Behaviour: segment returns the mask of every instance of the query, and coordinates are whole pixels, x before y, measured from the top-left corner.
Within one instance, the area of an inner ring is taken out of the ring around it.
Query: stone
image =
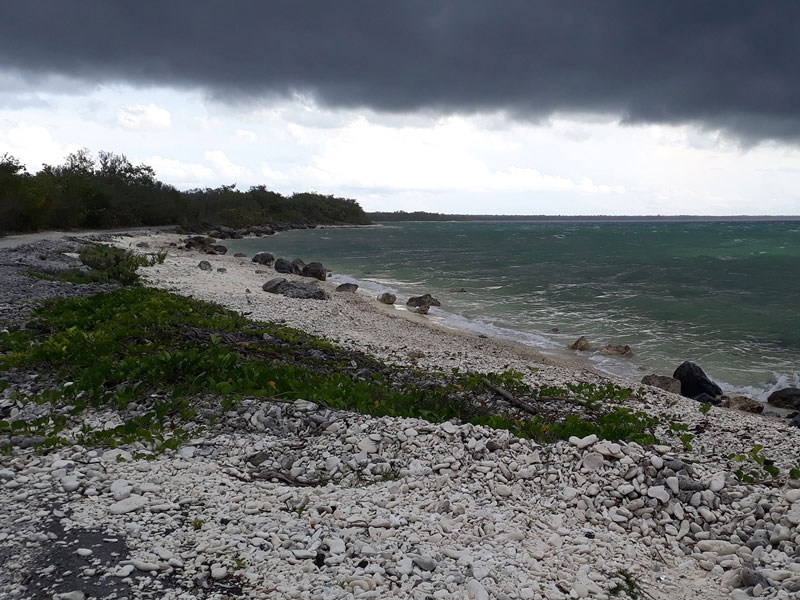
[[[631,357],[633,356],[633,352],[629,345],[612,345],[610,344],[605,346],[600,350],[600,354],[605,355],[614,356]]]
[[[428,306],[441,307],[441,304],[439,300],[426,293],[424,295],[415,297],[411,297],[407,300],[406,305],[412,307],[417,307]]]
[[[206,271],[210,271],[212,270],[212,266],[210,262],[205,260],[203,260],[198,263],[198,268],[201,270]]]
[[[217,580],[224,579],[227,575],[227,568],[223,566],[212,566],[211,571],[211,575],[212,579]]]
[[[583,438],[579,438],[576,436],[571,436],[569,439],[569,443],[575,446],[580,449],[583,449],[597,442],[598,438],[596,434],[591,434]]]
[[[794,387],[787,387],[774,392],[767,398],[767,402],[772,405],[781,408],[800,410],[800,388]]]
[[[335,289],[336,292],[345,293],[355,293],[359,286],[353,283],[343,283],[338,286]]]
[[[422,570],[431,572],[435,570],[438,564],[432,557],[423,555],[412,556],[412,560],[415,565]]]
[[[480,581],[476,579],[470,579],[466,584],[465,589],[466,587],[467,597],[471,600],[490,600],[490,596]]]
[[[726,483],[725,478],[726,476],[724,472],[716,472],[711,478],[708,485],[709,490],[715,493],[720,491],[724,488]]]
[[[654,498],[665,504],[669,502],[670,498],[670,494],[665,488],[664,486],[650,486],[647,491],[648,497]]]
[[[305,277],[315,278],[321,281],[325,281],[327,276],[327,271],[321,263],[317,262],[312,262],[303,266],[300,274]]]
[[[585,336],[580,336],[577,340],[570,345],[569,348],[570,349],[578,351],[587,351],[591,350],[591,345],[588,340]]]
[[[650,374],[642,378],[641,383],[653,386],[678,395],[681,395],[681,382],[673,377],[663,376],[655,374]]]
[[[734,397],[723,396],[720,406],[745,412],[749,412],[757,414],[763,412],[764,408],[764,404],[756,400],[743,396],[732,396]]]
[[[584,457],[582,463],[583,467],[591,471],[596,471],[602,468],[604,464],[604,459],[603,455],[597,452],[588,452]]]
[[[267,252],[258,252],[251,258],[252,262],[262,265],[268,266],[272,266],[275,261],[275,257],[271,253]]]
[[[111,505],[108,510],[109,513],[113,515],[121,515],[139,510],[147,506],[148,502],[146,498],[140,495],[132,494],[132,495]]]
[[[53,595],[53,600],[85,600],[85,593],[79,590],[75,590],[67,592],[57,593]]]
[[[395,295],[388,292],[384,292],[377,297],[378,302],[388,305],[394,305],[397,299]]]
[[[707,377],[701,368],[693,362],[685,361],[673,372],[673,377],[681,382],[681,395],[690,398],[696,398],[702,394],[706,394],[713,399],[722,394],[721,388]]]

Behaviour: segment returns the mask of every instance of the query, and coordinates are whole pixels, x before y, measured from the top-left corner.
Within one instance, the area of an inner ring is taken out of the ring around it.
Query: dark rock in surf
[[[217,244],[210,246],[210,250],[213,250],[214,253],[222,255],[226,254],[228,250],[227,247],[226,247],[222,245]],[[212,253],[207,250],[206,251],[208,253]]]
[[[271,253],[267,252],[258,252],[252,257],[251,261],[263,265],[268,266],[272,266],[275,262],[275,257]]]
[[[678,380],[671,377],[663,376],[655,374],[644,376],[641,382],[646,385],[650,385],[681,396],[681,382]]]
[[[240,252],[238,252],[234,254],[234,257],[239,258],[246,258],[247,256],[247,254]]]
[[[681,395],[690,398],[696,399],[701,394],[705,394],[714,399],[721,395],[722,391],[720,387],[708,378],[701,368],[696,364],[689,361],[685,361],[673,372],[673,377],[681,382]]]
[[[719,397],[712,396],[704,392],[692,397],[692,399],[703,404],[720,405],[722,401]]]
[[[397,299],[395,295],[388,292],[385,292],[380,295],[377,298],[378,301],[384,304],[390,305],[394,305]]]
[[[629,345],[612,345],[608,344],[600,350],[600,354],[604,355],[615,356],[632,357],[633,353]]]
[[[414,312],[418,314],[420,314],[425,315],[429,313],[430,305],[426,304],[424,304],[415,308]]]
[[[421,307],[427,305],[428,307],[433,306],[438,307],[442,306],[439,300],[427,293],[423,295],[416,297],[412,297],[407,300],[406,305],[412,307]]]
[[[580,336],[574,343],[569,346],[569,349],[580,351],[587,351],[591,349],[591,346],[588,340],[585,336]]]
[[[788,387],[774,392],[768,397],[767,402],[779,408],[800,409],[800,388],[792,387]]]

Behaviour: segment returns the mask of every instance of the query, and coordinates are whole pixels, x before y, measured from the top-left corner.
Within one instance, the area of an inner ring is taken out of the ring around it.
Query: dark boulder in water
[[[782,408],[796,409],[800,409],[800,388],[792,387],[788,387],[774,392],[768,397],[767,401],[774,406]]]
[[[703,393],[713,400],[715,404],[719,403],[716,397],[722,394],[721,388],[707,377],[703,370],[696,364],[689,361],[685,361],[673,372],[673,377],[681,382],[681,395],[686,397],[695,399]],[[710,402],[706,399],[702,399],[701,402]]]
[[[397,301],[396,295],[388,292],[385,292],[380,295],[376,299],[383,304],[392,305]]]

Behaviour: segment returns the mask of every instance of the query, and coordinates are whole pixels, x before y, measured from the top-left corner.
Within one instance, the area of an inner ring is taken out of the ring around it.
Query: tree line
[[[309,224],[369,224],[370,220],[355,200],[314,193],[296,193],[286,197],[263,186],[255,186],[246,191],[237,190],[235,184],[211,188],[183,191],[157,180],[153,168],[144,164],[135,166],[124,155],[101,151],[95,160],[88,150],[82,149],[69,155],[63,164],[58,166],[45,165],[38,173],[30,174],[18,159],[6,153],[0,157],[0,232],[28,232],[51,229],[98,229],[146,226],[177,225],[194,231],[212,225],[225,225],[231,227],[284,223]]]

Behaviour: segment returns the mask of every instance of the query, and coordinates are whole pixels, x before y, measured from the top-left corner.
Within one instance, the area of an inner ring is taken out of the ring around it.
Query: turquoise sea
[[[341,281],[353,281],[373,292],[394,291],[400,299],[428,292],[441,300],[443,308],[431,310],[431,317],[447,325],[514,340],[545,349],[563,348],[585,334],[595,349],[607,344],[629,344],[634,352],[633,359],[609,358],[587,353],[599,369],[639,380],[644,371],[670,375],[684,359],[698,363],[723,389],[765,399],[771,390],[800,383],[800,222],[652,222],[419,222],[395,223],[359,228],[327,228],[286,232],[267,238],[225,241],[231,252],[268,251],[279,257],[321,261]]]

